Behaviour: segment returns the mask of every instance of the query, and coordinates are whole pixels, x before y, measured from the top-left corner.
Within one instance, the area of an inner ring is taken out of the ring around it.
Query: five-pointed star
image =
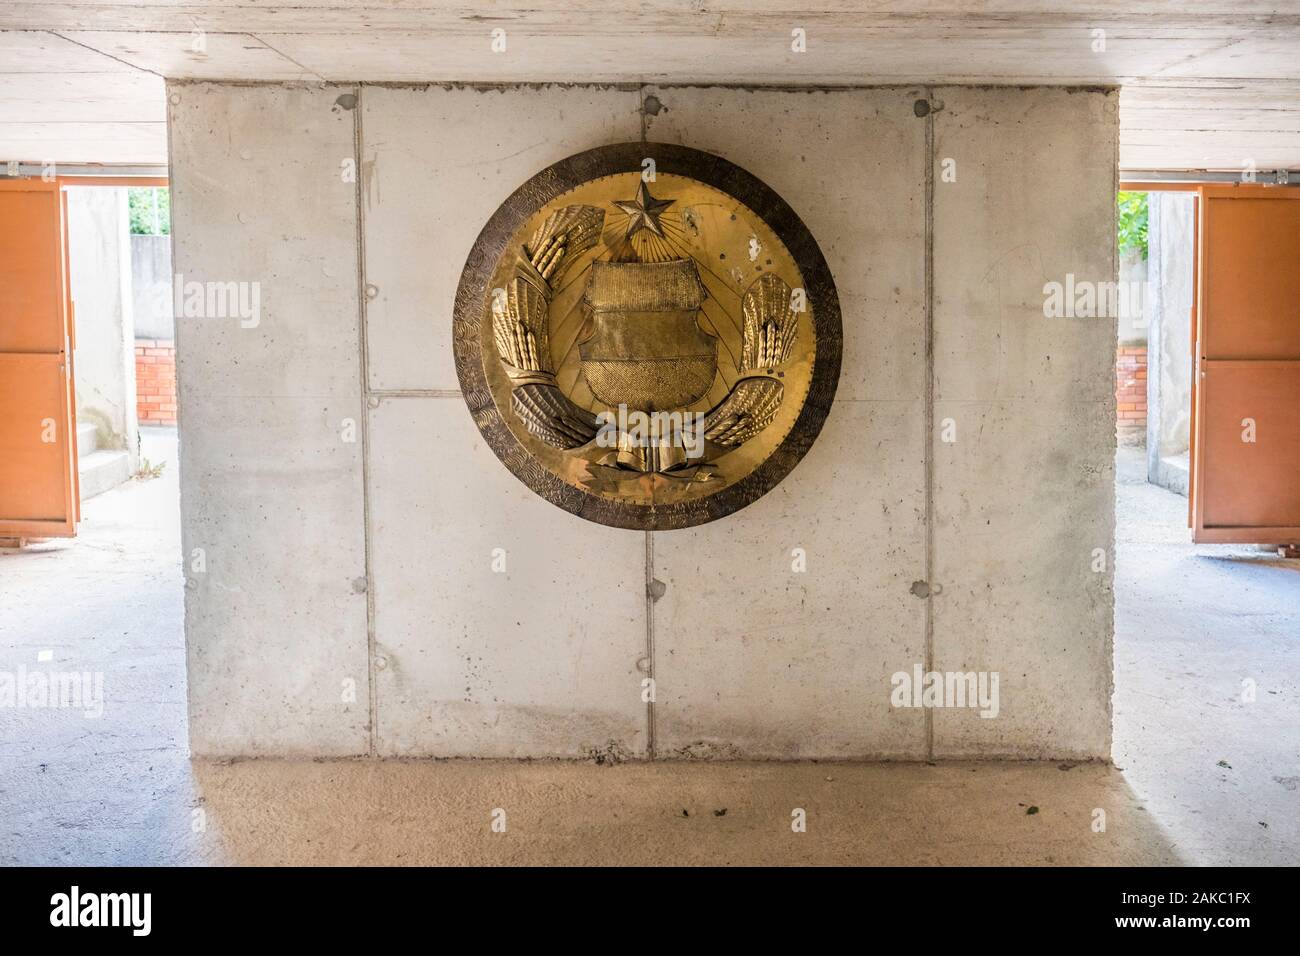
[[[614,205],[630,217],[625,238],[629,238],[642,228],[647,229],[661,238],[664,234],[659,220],[663,211],[676,201],[655,199],[650,193],[644,180],[642,180],[635,199],[623,201],[615,201]]]

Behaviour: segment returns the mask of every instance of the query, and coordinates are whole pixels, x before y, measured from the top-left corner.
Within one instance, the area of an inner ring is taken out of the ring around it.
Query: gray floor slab
[[[190,761],[186,752],[184,647],[174,437],[146,428],[145,457],[168,463],[159,480],[128,483],[87,503],[81,537],[0,552],[0,674],[44,666],[104,673],[104,711],[98,719],[70,709],[0,709],[0,864],[773,862],[782,863],[1293,863],[1300,853],[1300,760],[1294,730],[1300,723],[1300,565],[1248,547],[1190,545],[1185,528],[1185,499],[1144,482],[1142,452],[1120,451],[1117,491],[1115,766],[1042,762],[818,764],[571,761]],[[808,840],[791,839],[790,811],[810,807]],[[509,838],[489,834],[490,811],[508,808]],[[1090,828],[1097,807],[1108,814],[1105,834]]]

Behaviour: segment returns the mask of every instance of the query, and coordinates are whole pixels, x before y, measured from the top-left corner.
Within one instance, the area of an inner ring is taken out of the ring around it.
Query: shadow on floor
[[[1254,554],[1200,555],[1199,560],[1237,565],[1261,567],[1290,572],[1294,574],[1300,574],[1300,561],[1293,559],[1285,559],[1273,554],[1265,552]]]

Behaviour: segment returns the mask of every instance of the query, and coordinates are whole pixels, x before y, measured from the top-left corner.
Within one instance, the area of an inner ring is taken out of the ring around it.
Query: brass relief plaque
[[[808,450],[830,408],[839,374],[842,333],[838,300],[824,258],[805,226],[779,196],[753,176],[716,156],[682,147],[635,143],[592,150],[559,162],[526,182],[494,213],[471,252],[458,289],[454,327],[455,360],[465,400],[488,444],[514,474],[545,499],[579,516],[616,527],[652,530],[692,526],[732,513],[773,488]]]

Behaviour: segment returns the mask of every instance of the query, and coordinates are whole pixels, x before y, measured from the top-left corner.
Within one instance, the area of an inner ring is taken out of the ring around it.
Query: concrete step
[[[92,423],[80,421],[77,425],[77,445],[79,458],[84,458],[96,451],[98,447],[98,432],[96,426]]]
[[[1189,493],[1189,454],[1185,452],[1180,455],[1161,457],[1158,463],[1156,483],[1179,495],[1187,497]]]
[[[123,450],[96,450],[81,459],[79,465],[81,500],[86,500],[119,485],[130,477],[130,466],[128,454]]]

